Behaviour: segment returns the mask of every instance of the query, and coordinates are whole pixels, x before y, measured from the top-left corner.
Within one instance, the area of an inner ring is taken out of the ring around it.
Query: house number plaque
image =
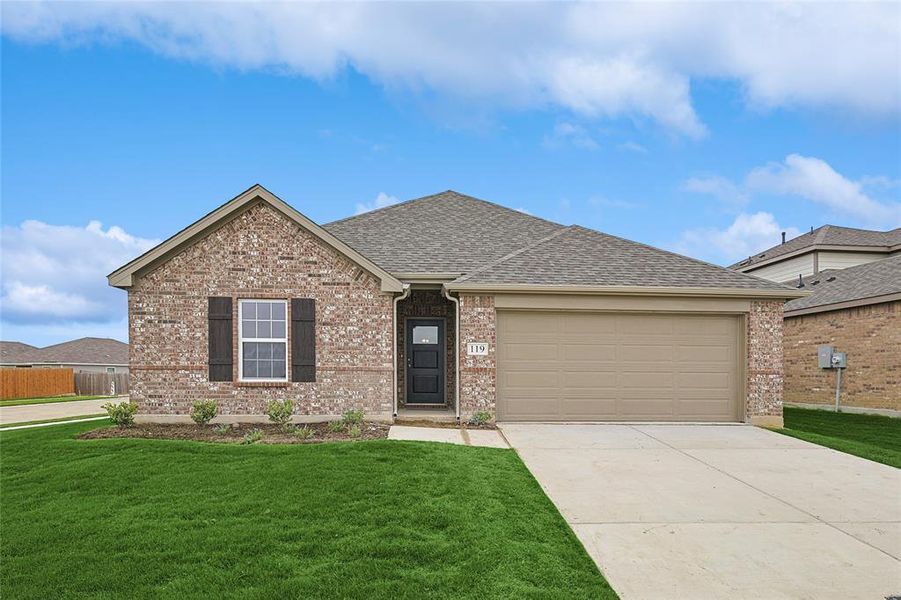
[[[488,352],[488,344],[483,342],[471,342],[467,344],[467,354],[471,356],[487,356]]]

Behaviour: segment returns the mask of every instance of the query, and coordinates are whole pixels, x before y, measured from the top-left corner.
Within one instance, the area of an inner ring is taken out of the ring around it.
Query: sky
[[[257,182],[320,223],[450,188],[565,224],[578,224],[725,265],[814,227],[829,224],[886,230],[901,225],[901,4],[754,4],[384,3],[374,4],[170,3],[6,3],[0,4],[0,338],[42,346],[82,336],[113,337],[127,342],[126,292],[107,287],[105,275]]]

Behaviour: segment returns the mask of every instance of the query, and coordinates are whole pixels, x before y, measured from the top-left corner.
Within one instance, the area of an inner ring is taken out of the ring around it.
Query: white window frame
[[[288,345],[290,322],[288,311],[287,300],[280,300],[247,298],[238,300],[238,350],[239,372],[239,381],[244,382],[287,382],[289,374],[288,353]],[[243,372],[243,343],[246,342],[260,342],[285,343],[285,376],[281,378],[263,378],[257,377],[245,378]],[[245,338],[243,334],[243,306],[245,302],[277,304],[282,304],[285,308],[285,338]]]

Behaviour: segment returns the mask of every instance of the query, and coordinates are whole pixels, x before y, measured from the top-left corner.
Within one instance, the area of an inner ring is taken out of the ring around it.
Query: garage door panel
[[[739,317],[652,314],[538,312],[498,311],[498,417],[509,420],[608,420],[735,421],[738,415],[739,372]]]

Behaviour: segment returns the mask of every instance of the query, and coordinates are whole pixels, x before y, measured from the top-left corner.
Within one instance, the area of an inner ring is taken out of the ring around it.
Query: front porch
[[[397,393],[396,420],[456,421],[456,413],[456,311],[454,303],[443,296],[440,289],[419,288],[410,290],[408,297],[397,302],[396,324],[397,356]]]

